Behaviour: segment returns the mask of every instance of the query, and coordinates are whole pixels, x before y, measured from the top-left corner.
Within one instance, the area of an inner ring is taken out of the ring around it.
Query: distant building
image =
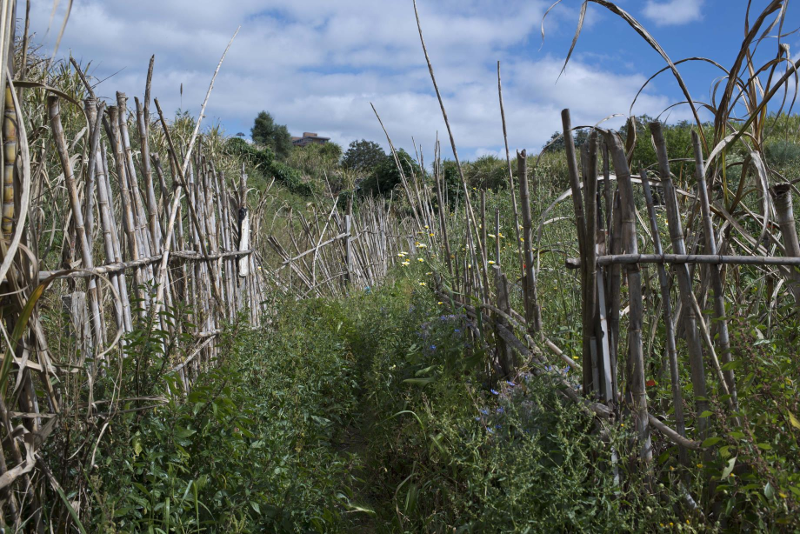
[[[291,140],[293,145],[302,147],[306,146],[310,144],[324,144],[328,142],[331,138],[324,137],[320,137],[317,133],[309,132],[304,132],[302,137],[292,136]]]

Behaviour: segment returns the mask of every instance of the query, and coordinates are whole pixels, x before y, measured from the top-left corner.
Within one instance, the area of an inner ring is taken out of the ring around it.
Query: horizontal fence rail
[[[606,255],[597,257],[598,266],[642,264],[703,264],[720,265],[724,264],[737,265],[773,265],[800,266],[800,257],[749,256],[727,255],[693,255],[671,254],[624,254],[620,255]]]

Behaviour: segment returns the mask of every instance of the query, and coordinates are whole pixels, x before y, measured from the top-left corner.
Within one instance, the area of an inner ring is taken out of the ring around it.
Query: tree
[[[362,173],[368,173],[378,165],[384,161],[386,155],[380,145],[374,142],[362,139],[361,141],[355,141],[351,142],[348,149],[345,153],[342,162],[344,168]]]
[[[254,144],[269,147],[279,159],[285,159],[290,154],[292,147],[291,136],[286,126],[276,124],[272,116],[267,111],[261,111],[255,119],[251,134]]]
[[[374,166],[369,176],[360,183],[359,188],[359,192],[362,196],[377,195],[389,196],[394,189],[401,183],[401,177],[396,164],[394,157],[389,155],[384,155],[382,160],[378,164]],[[397,154],[405,175],[409,181],[413,173],[420,177],[422,171],[412,157],[401,148]]]

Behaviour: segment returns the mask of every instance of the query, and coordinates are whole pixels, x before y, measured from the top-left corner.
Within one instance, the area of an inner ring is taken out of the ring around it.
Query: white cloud
[[[207,110],[209,123],[219,119],[230,135],[249,131],[254,116],[264,108],[294,133],[313,130],[345,146],[354,139],[366,138],[388,145],[369,104],[374,104],[396,145],[410,147],[412,135],[430,157],[437,131],[448,155],[446,131],[423,57],[410,2],[361,0],[286,2],[282,0],[241,0],[234,2],[201,2],[194,0],[76,0],[61,48],[85,62],[92,60],[92,73],[99,79],[125,69],[96,88],[100,96],[113,99],[115,90],[141,96],[149,56],[157,54],[153,91],[168,114],[181,107],[197,114],[218,58],[237,26],[243,26],[222,68]],[[621,75],[576,56],[556,85],[562,60],[537,53],[541,17],[550,0],[444,0],[420,3],[423,30],[461,156],[465,158],[496,152],[503,143],[496,84],[496,60],[503,61],[504,96],[510,146],[537,151],[560,125],[560,109],[571,107],[574,124],[593,124],[613,113],[624,113],[646,77],[628,70]],[[562,34],[571,39],[576,13],[574,7],[557,8],[548,18],[548,36]],[[51,0],[33,0],[33,27],[43,42],[51,44],[57,28],[44,37],[52,6]],[[670,103],[651,89],[640,97],[635,112],[656,115]]]
[[[652,0],[647,0],[643,13],[648,18],[652,20],[659,26],[676,25],[680,25],[701,20],[702,16],[701,10],[703,6],[704,0],[671,0],[659,2]]]

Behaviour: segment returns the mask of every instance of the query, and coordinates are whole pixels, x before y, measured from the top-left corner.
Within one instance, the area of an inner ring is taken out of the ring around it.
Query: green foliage
[[[228,348],[220,367],[205,371],[186,399],[172,395],[170,403],[155,409],[119,415],[110,429],[110,438],[99,447],[95,463],[99,468],[91,480],[94,499],[91,521],[97,531],[155,532],[327,532],[341,520],[340,489],[350,483],[351,459],[333,446],[355,403],[354,368],[332,330],[323,330],[313,337],[291,324],[282,325],[273,333],[238,330],[228,332],[219,345]],[[316,314],[314,309],[303,310],[288,303],[285,308],[294,322],[305,323]],[[152,393],[176,392],[180,388],[177,376],[169,372]]]
[[[796,171],[798,166],[800,166],[800,146],[794,141],[790,141],[781,139],[777,139],[768,143],[765,148],[765,153],[768,165],[784,173],[788,170],[792,171]]]
[[[394,157],[390,155],[385,155],[382,161],[372,169],[372,171],[368,177],[359,183],[358,193],[363,196],[383,196],[387,197],[391,195],[396,187],[400,186],[402,182]],[[401,149],[397,151],[397,155],[407,180],[411,180],[411,175],[421,176],[422,172],[419,166],[408,153]]]
[[[228,154],[238,157],[253,166],[257,171],[265,176],[270,180],[273,178],[291,192],[306,197],[312,196],[314,190],[311,184],[303,181],[300,172],[284,163],[277,161],[271,149],[252,146],[242,139],[234,137],[229,139],[226,143],[226,147]]]
[[[346,152],[342,161],[342,166],[348,169],[364,174],[368,174],[371,170],[379,165],[386,158],[386,154],[378,143],[361,139],[363,140],[351,142]]]
[[[261,111],[254,120],[254,125],[251,129],[251,137],[254,144],[261,146],[270,148],[277,157],[281,159],[288,157],[293,147],[290,133],[285,125],[276,124],[271,114],[265,111]]]
[[[317,190],[327,190],[329,184],[336,194],[345,186],[339,163],[342,153],[341,147],[337,143],[328,142],[323,144],[313,143],[303,147],[294,146],[286,162],[288,166],[298,171],[312,183],[317,184]]]
[[[464,164],[464,172],[468,187],[474,187],[478,189],[496,190],[508,186],[508,169],[507,162],[503,159],[490,155],[480,156],[476,161]]]

